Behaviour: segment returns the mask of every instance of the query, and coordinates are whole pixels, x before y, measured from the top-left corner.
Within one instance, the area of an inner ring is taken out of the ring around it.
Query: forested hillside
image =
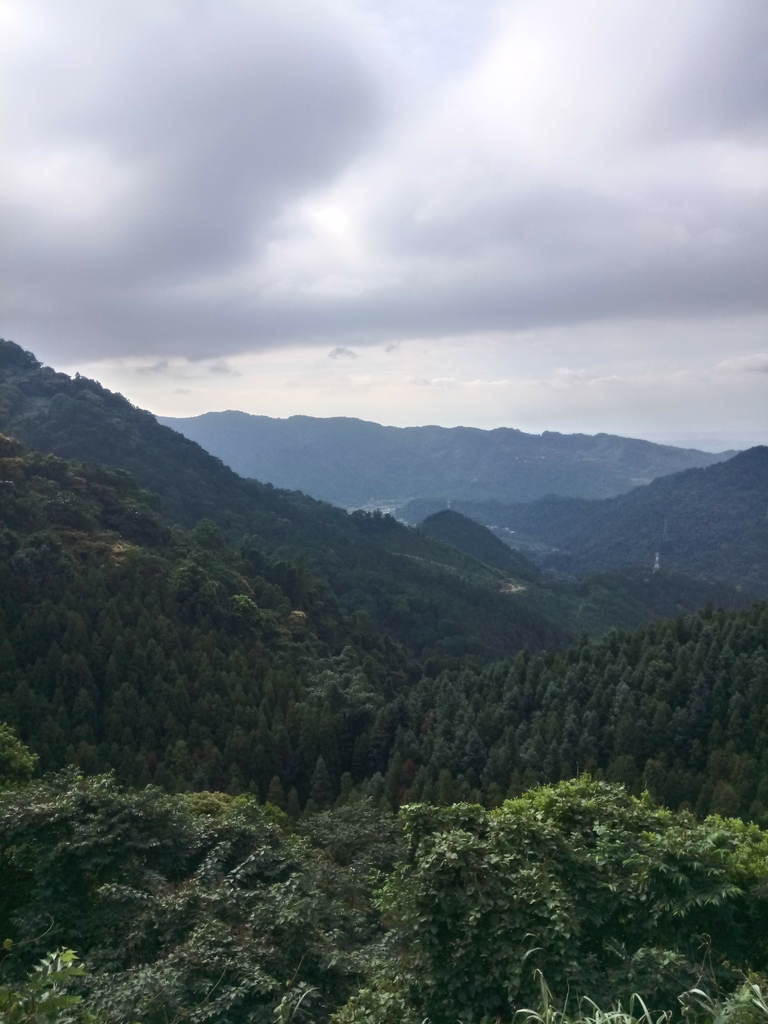
[[[160,497],[159,510],[168,523],[192,527],[202,518],[211,518],[231,542],[238,544],[245,535],[257,536],[264,549],[280,559],[302,557],[311,571],[325,579],[348,612],[362,611],[370,616],[376,629],[386,632],[418,655],[434,652],[452,656],[472,653],[480,657],[499,657],[524,645],[562,645],[568,642],[569,630],[543,617],[515,594],[501,593],[502,574],[387,517],[360,512],[353,515],[295,492],[287,492],[241,478],[194,444],[93,381],[54,373],[12,343],[0,342],[0,428],[40,451],[131,472],[140,485]]]
[[[237,549],[228,546],[214,523],[203,519],[191,533],[169,529],[129,475],[22,452],[16,443],[3,438],[0,453],[0,515],[3,558],[0,569],[2,680],[0,687],[0,716],[14,723],[49,771],[73,762],[90,772],[114,768],[124,780],[139,784],[154,780],[173,788],[254,788],[265,796],[271,779],[278,774],[287,792],[295,786],[304,805],[319,757],[335,792],[345,770],[359,781],[386,769],[397,724],[387,703],[418,675],[411,655],[373,629],[368,615],[346,615],[330,589],[302,563],[267,554],[255,538],[246,538]],[[421,616],[411,613],[406,631],[423,642],[431,629],[427,607]],[[471,635],[482,636],[482,617],[494,611],[478,603]],[[512,621],[505,637],[518,647],[531,641],[532,631],[514,638]],[[522,612],[518,620],[536,625],[537,617]],[[561,637],[554,628],[539,643]]]
[[[699,814],[741,815],[768,825],[768,606],[761,603],[748,612],[699,614],[659,623],[628,633],[613,633],[599,641],[586,640],[563,654],[528,655],[476,672],[442,673],[437,679],[423,678],[409,693],[394,754],[418,768],[403,798],[437,800],[443,804],[458,796],[467,799],[480,795],[491,805],[540,782],[552,782],[585,771],[620,782],[639,794],[644,788],[668,807],[691,807]]]
[[[533,562],[495,536],[491,531],[454,510],[444,509],[422,520],[419,524],[420,531],[435,539],[442,541],[485,563],[503,570],[527,582],[542,579],[542,573]]]
[[[282,420],[227,410],[189,418],[160,418],[162,422],[192,439],[243,476],[271,482],[276,486],[297,489],[347,508],[423,497],[478,500],[492,498],[509,502],[530,501],[551,493],[597,498],[619,494],[659,476],[696,466],[709,466],[735,453],[714,454],[610,435],[566,435],[548,431],[538,436],[510,428],[487,430],[463,427],[447,428],[432,426],[397,428],[352,418],[293,416]]]
[[[23,452],[5,440],[0,505],[3,530],[0,717],[18,728],[46,771],[77,762],[87,773],[115,769],[126,782],[182,788],[250,789],[265,798],[273,779],[298,810],[313,794],[323,805],[354,784],[388,801],[447,799],[446,793],[493,803],[533,783],[598,769],[633,786],[648,785],[665,803],[717,808],[761,818],[768,767],[762,760],[768,729],[761,716],[768,699],[765,654],[768,643],[765,609],[681,620],[578,645],[562,655],[521,653],[515,661],[483,669],[431,657],[419,665],[407,651],[374,630],[367,616],[345,614],[328,586],[300,564],[269,555],[253,538],[232,549],[211,521],[203,521],[190,533],[169,529],[129,476]]]
[[[257,536],[264,551],[280,560],[303,559],[307,569],[327,582],[347,613],[364,612],[378,631],[385,632],[417,656],[494,658],[511,654],[522,646],[565,646],[580,630],[602,631],[613,626],[631,627],[657,616],[697,608],[707,601],[737,608],[746,598],[723,587],[706,590],[691,584],[670,587],[663,598],[630,584],[618,577],[581,588],[580,593],[552,592],[548,580],[522,591],[516,589],[517,574],[480,561],[452,546],[403,526],[390,517],[360,512],[351,514],[296,492],[287,492],[241,478],[194,444],[94,381],[58,374],[12,343],[0,341],[0,430],[11,432],[37,450],[131,472],[141,486],[160,497],[158,510],[167,523],[192,527],[203,517],[218,523],[227,541],[238,545],[245,535]]]
[[[768,593],[768,447],[755,447],[715,466],[674,474],[615,498],[599,501],[551,496],[529,504],[504,505],[498,502],[456,502],[453,509],[489,527],[511,546],[518,547],[542,566],[574,575],[631,565],[653,566],[658,551],[662,566],[736,584],[764,596]],[[408,522],[418,522],[438,511],[439,502],[415,502],[398,510],[398,516]]]
[[[690,1024],[766,1024],[768,988],[744,972],[767,972],[768,800],[768,606],[698,612],[600,636],[611,623],[629,625],[703,603],[744,603],[747,595],[682,573],[633,567],[560,582],[457,512],[442,512],[417,530],[380,514],[353,513],[240,478],[192,444],[92,382],[60,376],[6,343],[0,394],[1,420],[47,453],[0,436],[0,873],[0,1020],[5,1024],[233,1023],[401,1024],[512,1021],[524,1006],[538,1005],[544,1024],[572,1024],[550,1010],[582,995],[609,1006],[639,990],[657,1012],[678,1013],[681,992]]]
[[[670,618],[683,612],[699,610],[708,604],[724,608],[748,608],[756,598],[748,592],[724,583],[666,569],[626,568],[600,572],[576,580],[555,577],[542,571],[532,560],[502,541],[492,531],[454,510],[441,510],[419,523],[419,530],[488,565],[502,570],[507,575],[502,585],[510,593],[524,593],[528,605],[577,634],[585,632],[598,636],[611,627],[631,628],[657,618]]]

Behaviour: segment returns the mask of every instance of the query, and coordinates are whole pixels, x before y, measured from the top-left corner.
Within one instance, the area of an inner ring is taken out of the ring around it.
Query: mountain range
[[[228,410],[187,418],[159,417],[159,421],[201,445],[242,476],[301,491],[343,507],[390,507],[418,497],[472,500],[496,499],[507,502],[529,502],[550,494],[601,499],[617,495],[659,477],[690,468],[712,465],[731,456],[734,452],[709,453],[605,434],[590,435],[547,432],[537,435],[510,428],[487,430],[464,427],[392,427],[352,418],[293,416],[283,420]]]
[[[528,558],[517,555],[514,564],[502,566],[486,552],[403,524],[381,513],[347,512],[301,494],[240,477],[199,446],[93,380],[58,373],[12,342],[0,342],[0,430],[37,452],[129,472],[159,510],[166,524],[189,529],[205,518],[218,525],[226,542],[237,545],[250,535],[268,557],[283,561],[286,576],[299,574],[326,584],[346,614],[358,614],[417,657],[449,658],[468,655],[485,660],[504,656],[522,648],[561,647],[582,630],[599,633],[614,626],[627,627],[711,602],[728,608],[749,604],[749,594],[712,581],[666,575],[651,586],[631,572],[602,573],[598,581],[559,582],[544,576]]]
[[[719,464],[662,477],[623,495],[601,501],[552,496],[530,503],[505,504],[497,502],[452,502],[452,509],[484,525],[512,547],[523,551],[540,566],[572,576],[630,566],[658,566],[741,585],[761,595],[768,595],[768,447],[757,446]],[[407,523],[431,522],[442,503],[428,500],[411,502],[396,512]]]

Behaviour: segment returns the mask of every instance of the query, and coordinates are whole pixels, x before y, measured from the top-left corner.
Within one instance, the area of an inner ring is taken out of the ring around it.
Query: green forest
[[[594,573],[629,566],[653,566],[657,552],[663,567],[737,585],[759,596],[768,596],[768,446],[755,446],[717,464],[662,476],[619,496],[599,500],[551,495],[526,504],[508,504],[498,501],[453,501],[452,509],[487,527],[492,526],[498,536],[526,551],[540,567],[568,574]],[[444,501],[413,500],[397,512],[408,523],[420,523],[446,507]]]
[[[502,1024],[768,1023],[768,605],[725,583],[641,567],[584,578],[554,578],[461,515],[442,513],[420,531],[378,514],[354,513],[240,478],[197,447],[93,382],[53,373],[14,345],[0,346],[0,427],[0,465],[0,1022],[216,1022],[375,1024]]]

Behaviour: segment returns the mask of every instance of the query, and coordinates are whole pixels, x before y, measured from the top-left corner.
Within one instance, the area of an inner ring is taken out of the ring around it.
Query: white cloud
[[[743,373],[768,373],[768,353],[754,353],[730,358],[719,363],[717,369],[721,371]]]

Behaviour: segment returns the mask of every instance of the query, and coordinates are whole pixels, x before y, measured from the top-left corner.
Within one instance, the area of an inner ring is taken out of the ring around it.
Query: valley
[[[41,975],[30,974],[43,934],[56,978],[78,1006],[106,1021],[187,1019],[288,1021],[301,1012],[337,1024],[475,1020],[535,1001],[542,988],[518,950],[535,934],[535,965],[549,985],[611,1002],[641,990],[664,1008],[697,982],[702,934],[717,935],[710,948],[712,979],[735,1001],[738,970],[765,970],[762,897],[744,903],[741,886],[761,887],[768,876],[768,608],[765,603],[765,448],[668,475],[611,498],[543,497],[529,503],[412,501],[393,515],[344,508],[238,475],[206,450],[92,380],[57,373],[11,342],[0,342],[0,796],[0,866],[10,882],[0,898],[7,937],[4,1000],[29,1006]],[[478,869],[499,907],[530,883],[524,906],[501,912],[473,894]],[[695,911],[678,920],[665,887],[668,870]],[[604,923],[600,944],[584,937],[596,913]],[[465,965],[476,961],[480,982],[468,990]],[[567,895],[553,916],[549,885]],[[546,852],[531,883],[527,858]]]
[[[1,1],[0,255],[0,1024],[768,1024],[768,10],[765,0],[308,0]]]
[[[718,465],[671,474],[617,497],[599,501],[551,496],[527,504],[505,505],[500,502],[452,502],[452,509],[488,527],[505,543],[526,552],[539,565],[570,576],[632,565],[653,568],[658,553],[660,566],[742,586],[762,596],[768,595],[768,447],[756,446]],[[445,505],[429,500],[411,502],[395,512],[405,522],[418,523]]]

